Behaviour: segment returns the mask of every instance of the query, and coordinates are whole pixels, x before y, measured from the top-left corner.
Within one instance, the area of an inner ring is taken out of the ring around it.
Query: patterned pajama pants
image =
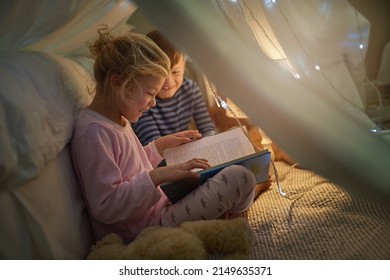
[[[233,165],[225,168],[191,193],[178,202],[167,207],[167,211],[161,216],[161,226],[177,226],[186,221],[217,219],[227,212],[236,213],[246,211],[253,203],[255,184],[256,186],[254,175],[247,169],[241,166]]]

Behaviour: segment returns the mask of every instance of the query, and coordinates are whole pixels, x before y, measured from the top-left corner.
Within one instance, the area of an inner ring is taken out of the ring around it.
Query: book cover
[[[225,163],[217,165],[207,169],[196,172],[200,175],[199,179],[193,178],[187,178],[177,181],[164,183],[160,186],[161,188],[172,203],[175,203],[191,192],[195,189],[200,185],[207,181],[207,179],[213,176],[226,167],[234,164],[238,165],[242,165],[251,170],[254,175],[256,179],[256,183],[260,183],[264,182],[268,180],[270,160],[271,160],[271,154],[268,150],[264,150],[259,152],[248,155]]]

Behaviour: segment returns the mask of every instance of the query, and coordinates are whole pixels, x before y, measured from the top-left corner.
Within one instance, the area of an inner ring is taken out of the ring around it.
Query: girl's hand
[[[167,149],[175,147],[185,143],[187,143],[200,138],[202,137],[198,130],[185,130],[187,131],[183,131],[161,137],[155,140],[155,144],[157,148],[160,155],[163,155],[163,152]]]
[[[198,174],[190,170],[197,168],[204,169],[211,167],[209,164],[207,159],[195,158],[191,160],[184,163],[167,166],[159,167],[149,172],[150,176],[152,180],[155,184],[157,186],[164,182],[170,181],[174,181],[182,179],[191,177],[195,178],[199,178],[199,174]]]

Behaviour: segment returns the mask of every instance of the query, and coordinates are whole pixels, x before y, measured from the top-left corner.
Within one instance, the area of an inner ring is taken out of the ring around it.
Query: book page
[[[164,154],[167,164],[168,165],[185,162],[194,158],[204,158],[208,159],[210,165],[213,166],[220,164],[251,154],[255,153],[255,149],[241,128],[238,127],[215,135],[206,137],[165,151]]]

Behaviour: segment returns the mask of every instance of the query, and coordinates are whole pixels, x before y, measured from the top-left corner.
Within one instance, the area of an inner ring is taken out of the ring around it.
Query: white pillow
[[[93,81],[90,75],[77,63],[69,59],[58,56],[36,52],[10,52],[0,54],[0,190],[16,186],[36,177],[48,162],[54,159],[70,140],[72,134],[73,120],[79,109],[88,105],[92,97],[89,93],[93,88]]]

